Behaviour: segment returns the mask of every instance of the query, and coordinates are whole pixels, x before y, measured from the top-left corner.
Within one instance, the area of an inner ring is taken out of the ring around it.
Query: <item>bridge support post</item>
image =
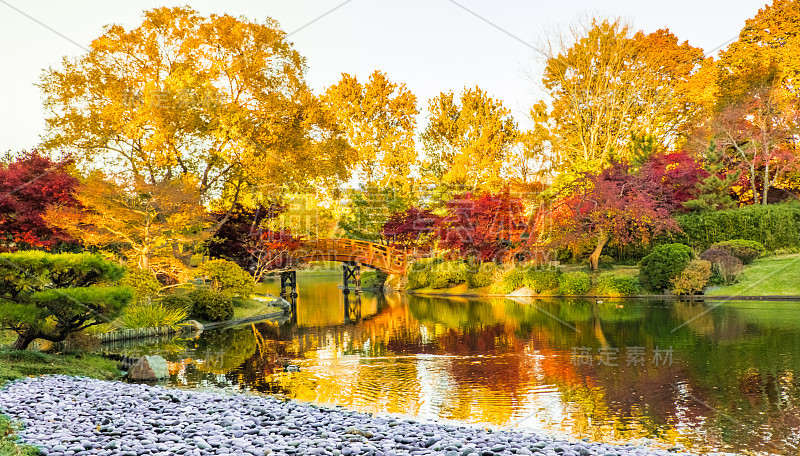
[[[361,301],[360,294],[356,293],[353,297],[348,293],[343,293],[344,315],[344,324],[359,322],[361,318]]]
[[[342,266],[343,268],[343,293],[349,293],[349,284],[353,282],[355,291],[359,292],[361,289],[361,284],[360,271],[361,267],[360,263],[356,262],[343,262]]]
[[[281,289],[280,294],[283,296],[287,294],[286,289],[289,288],[290,290],[289,296],[295,299],[298,295],[297,290],[297,285],[296,270],[291,270],[289,271],[283,271],[280,273],[281,285]]]

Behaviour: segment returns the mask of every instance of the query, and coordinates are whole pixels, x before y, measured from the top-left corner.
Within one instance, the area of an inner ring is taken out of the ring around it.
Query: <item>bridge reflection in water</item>
[[[525,304],[502,298],[465,299],[393,295],[383,297],[368,293],[343,295],[336,276],[314,278],[298,299],[295,325],[282,326],[264,323],[202,334],[186,346],[155,347],[171,361],[173,385],[238,387],[318,403],[336,404],[372,412],[386,412],[504,426],[518,425],[600,440],[648,438],[667,444],[682,443],[696,452],[749,450],[793,455],[800,417],[800,304],[730,303],[717,307],[700,303],[626,301],[622,307],[585,301],[543,300]],[[591,363],[574,363],[573,348],[582,346],[596,355],[602,349],[619,349],[616,366],[599,364],[596,356]],[[645,347],[644,365],[626,365],[626,350],[628,346]],[[669,364],[652,362],[656,347],[675,349]],[[286,369],[287,364],[299,365],[299,373]]]

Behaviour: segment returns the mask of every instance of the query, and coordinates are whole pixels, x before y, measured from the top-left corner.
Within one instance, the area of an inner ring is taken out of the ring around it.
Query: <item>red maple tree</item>
[[[651,155],[643,165],[639,171],[643,179],[661,186],[658,197],[665,204],[669,205],[671,210],[682,208],[683,203],[690,200],[695,196],[697,184],[707,177],[708,173],[703,169],[702,164],[685,151],[668,153],[659,153]]]
[[[69,160],[55,161],[34,151],[24,152],[14,161],[5,165],[0,165],[0,231],[2,235],[0,242],[5,249],[32,247],[50,250],[62,244],[78,244],[76,240],[63,231],[47,224],[42,217],[49,205],[77,206],[74,192],[79,183],[78,179],[70,175],[66,170],[70,164]]]
[[[389,218],[382,228],[382,235],[392,247],[428,251],[432,247],[435,231],[441,217],[426,209],[417,208],[412,206],[404,211],[391,214]]]
[[[480,261],[503,261],[515,255],[523,241],[528,228],[523,204],[521,199],[514,197],[507,190],[496,195],[485,193],[480,194],[466,193],[447,202],[447,215],[438,222],[439,247],[451,250],[463,258],[473,257]]]
[[[569,195],[562,199],[553,214],[553,220],[561,244],[591,243],[595,248],[589,258],[591,269],[598,269],[599,258],[605,245],[609,242],[626,243],[632,242],[647,243],[656,235],[667,230],[679,230],[678,225],[670,216],[670,210],[673,204],[669,198],[665,198],[661,183],[652,181],[648,176],[638,173],[631,173],[629,165],[624,163],[616,163],[598,174],[587,174],[573,183]]]

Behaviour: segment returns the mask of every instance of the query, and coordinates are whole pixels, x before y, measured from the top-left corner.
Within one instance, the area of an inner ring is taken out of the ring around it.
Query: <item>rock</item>
[[[66,456],[82,454],[111,455],[136,455],[169,454],[187,456],[214,454],[230,456],[292,455],[327,456],[423,456],[434,454],[441,456],[521,456],[539,455],[586,456],[590,455],[665,456],[673,453],[631,444],[623,446],[585,442],[576,443],[547,438],[536,434],[443,425],[396,418],[383,418],[339,408],[318,407],[265,397],[238,395],[231,396],[63,376],[46,376],[13,382],[0,391],[0,402],[6,415],[26,423],[18,435],[23,442],[38,446],[45,456]]]
[[[519,297],[536,296],[537,294],[535,291],[527,287],[522,287],[508,294],[508,296]]]
[[[185,321],[183,325],[186,325],[191,326],[194,331],[199,332],[203,332],[204,328],[203,324],[195,320],[187,320],[189,321]]]
[[[345,435],[346,434],[350,434],[357,435],[367,438],[371,438],[373,437],[373,433],[359,429],[355,427],[349,427],[344,430]]]
[[[131,368],[128,373],[128,379],[139,381],[152,381],[170,377],[166,361],[163,357],[155,355],[157,356],[144,356],[133,366]]]

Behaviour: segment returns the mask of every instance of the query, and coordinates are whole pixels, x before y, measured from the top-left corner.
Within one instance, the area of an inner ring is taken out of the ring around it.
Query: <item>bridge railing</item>
[[[407,266],[407,255],[405,251],[374,243],[349,239],[318,239],[305,241],[302,248],[295,254],[295,258],[307,261],[323,260],[360,262],[365,265],[391,273],[404,273]]]

